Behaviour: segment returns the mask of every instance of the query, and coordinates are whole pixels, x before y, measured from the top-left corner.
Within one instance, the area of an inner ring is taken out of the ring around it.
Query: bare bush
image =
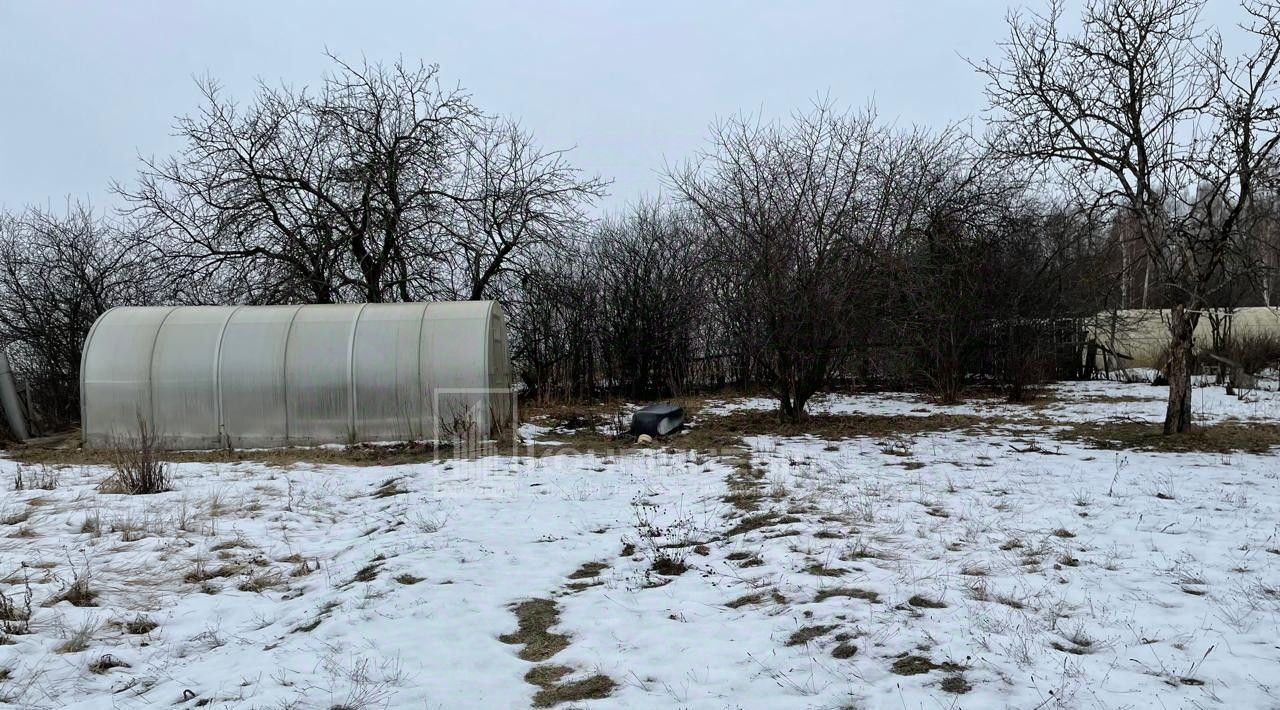
[[[150,425],[144,419],[139,418],[137,436],[116,439],[110,451],[112,473],[101,487],[104,492],[138,495],[155,494],[171,490],[168,463],[163,459],[157,436]]]
[[[1280,364],[1280,336],[1269,333],[1251,333],[1238,335],[1232,338],[1227,357],[1239,365],[1244,372],[1250,375],[1257,375]]]

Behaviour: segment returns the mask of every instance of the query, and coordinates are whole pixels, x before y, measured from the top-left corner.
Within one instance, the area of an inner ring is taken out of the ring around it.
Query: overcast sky
[[[249,99],[256,79],[315,85],[330,66],[324,48],[350,59],[386,60],[401,57],[440,64],[442,79],[466,87],[485,111],[518,117],[548,147],[575,147],[571,158],[581,168],[614,180],[606,208],[658,190],[663,163],[679,160],[701,145],[714,118],[743,110],[783,115],[826,94],[846,105],[859,106],[873,98],[882,116],[900,123],[938,125],[976,115],[982,109],[981,82],[961,58],[991,56],[1004,30],[1005,0],[850,0],[778,2],[533,1],[485,2],[113,2],[0,0],[0,208],[35,204],[61,206],[66,197],[87,198],[102,208],[115,204],[107,188],[110,179],[131,180],[139,155],[166,155],[179,147],[170,136],[174,115],[191,112],[199,103],[192,77],[207,74],[219,79],[233,97]]]

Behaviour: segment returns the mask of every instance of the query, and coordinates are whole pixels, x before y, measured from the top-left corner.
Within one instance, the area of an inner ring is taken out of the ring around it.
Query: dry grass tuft
[[[98,674],[103,674],[115,668],[130,667],[130,664],[108,653],[101,656],[89,664],[88,669],[91,673]]]
[[[85,574],[80,574],[75,577],[67,589],[53,599],[54,603],[65,601],[77,607],[89,607],[96,606],[96,599],[98,592],[91,587],[89,576]]]
[[[690,569],[689,565],[681,558],[667,554],[664,552],[655,557],[650,567],[652,571],[658,574],[666,576],[678,576]]]
[[[59,484],[59,475],[56,467],[40,464],[33,466],[25,466],[19,465],[16,469],[13,482],[15,491],[32,490],[55,490]]]
[[[0,592],[0,640],[12,635],[23,635],[31,632],[32,603],[33,593],[28,580],[25,586],[25,594],[21,604],[14,601],[6,594]]]
[[[140,635],[149,633],[159,626],[154,620],[144,616],[139,616],[132,620],[125,622],[123,625],[124,630],[130,634]]]
[[[58,645],[53,649],[58,653],[77,653],[85,650],[89,647],[97,628],[96,622],[90,620],[71,630],[69,635]]]
[[[744,533],[776,525],[800,521],[800,519],[793,516],[783,516],[776,512],[771,511],[746,516],[740,519],[737,524],[725,532],[726,536],[730,536]]]
[[[765,599],[764,593],[751,593],[736,598],[730,601],[725,604],[728,608],[735,609],[750,605],[762,603]]]
[[[569,666],[550,664],[542,664],[534,667],[525,674],[524,679],[528,683],[542,687],[547,687],[553,685],[566,675],[572,673],[573,669]]]
[[[271,571],[258,574],[247,576],[236,588],[242,591],[256,593],[261,593],[279,586],[284,583],[283,576],[277,571]]]
[[[243,573],[243,567],[235,563],[228,563],[215,568],[207,565],[205,559],[197,558],[193,569],[184,576],[184,581],[191,583],[199,583],[214,579],[231,577]]]
[[[357,571],[353,577],[352,581],[356,583],[367,583],[375,580],[381,567],[380,563],[376,561],[368,564]]]
[[[839,577],[847,574],[848,570],[839,568],[829,567],[817,562],[813,562],[805,567],[804,571],[812,575],[826,577]]]
[[[385,480],[371,495],[375,498],[386,498],[407,493],[407,491],[399,486],[399,477],[395,477]]]

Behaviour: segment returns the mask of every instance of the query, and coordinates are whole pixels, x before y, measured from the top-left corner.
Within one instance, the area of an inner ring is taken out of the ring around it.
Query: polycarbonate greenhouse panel
[[[93,441],[99,445],[109,444],[112,439],[137,431],[140,421],[153,422],[150,386],[152,353],[160,325],[173,309],[165,308],[114,309],[100,318],[91,329],[82,357],[82,427],[93,421]],[[90,397],[85,397],[86,383],[92,383],[89,390]],[[86,442],[90,438],[86,427]]]
[[[94,326],[85,346],[82,373],[82,423],[86,446],[99,447],[136,436],[142,421],[170,448],[254,447],[432,439],[461,433],[484,439],[511,423],[510,364],[507,355],[505,317],[495,302],[148,308],[119,308],[106,312]]]
[[[351,350],[355,327],[362,306],[333,306],[304,308],[296,315],[291,328],[285,368],[288,433],[290,444],[313,444],[351,440],[352,385]]]
[[[426,304],[409,303],[390,305],[368,310],[362,315],[354,342],[354,362],[356,405],[356,436],[362,440],[415,440],[424,438],[422,369],[424,365],[420,345]]]
[[[156,434],[185,448],[218,447],[217,376],[217,348],[219,331],[228,314],[224,309],[212,307],[174,309],[156,334],[151,367],[151,392]]]
[[[282,446],[289,443],[286,410],[285,360],[290,327],[301,306],[240,307],[231,314],[220,339],[218,377],[218,385],[223,441],[232,448]]]

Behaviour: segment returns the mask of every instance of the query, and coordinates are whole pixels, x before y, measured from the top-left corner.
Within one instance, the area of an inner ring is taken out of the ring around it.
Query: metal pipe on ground
[[[12,433],[21,441],[25,441],[30,438],[28,433],[20,399],[18,395],[16,384],[6,353],[0,348],[0,408],[3,408],[7,423]]]

